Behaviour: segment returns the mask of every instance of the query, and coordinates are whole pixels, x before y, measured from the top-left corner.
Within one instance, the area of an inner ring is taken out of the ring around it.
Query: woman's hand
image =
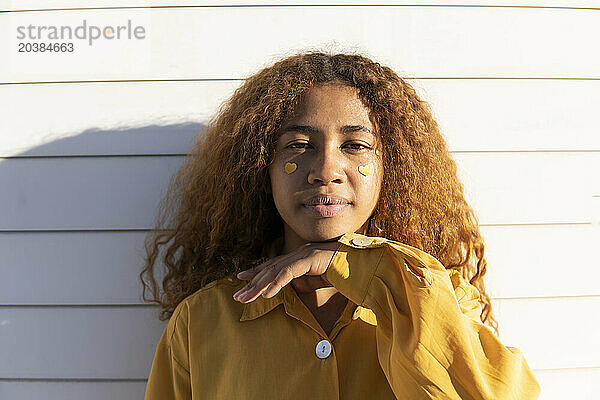
[[[336,250],[340,245],[338,241],[332,242],[318,242],[308,243],[287,254],[275,257],[251,269],[240,272],[237,277],[243,280],[251,280],[248,284],[233,295],[234,299],[243,303],[254,301],[260,295],[266,298],[270,298],[279,292],[283,287],[294,279],[305,276],[313,276],[320,279],[330,286],[325,277],[326,270]]]

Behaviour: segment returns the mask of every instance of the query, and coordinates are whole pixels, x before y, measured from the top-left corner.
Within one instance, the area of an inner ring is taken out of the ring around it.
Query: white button
[[[326,358],[330,355],[332,348],[332,347],[329,341],[325,340],[320,340],[322,341],[319,341],[316,347],[316,353],[317,357],[321,358]]]
[[[359,246],[366,246],[370,245],[373,241],[373,239],[367,238],[356,238],[352,239],[352,241],[353,244]]]
[[[361,313],[361,306],[357,306],[353,314],[352,319],[355,320],[359,318]]]

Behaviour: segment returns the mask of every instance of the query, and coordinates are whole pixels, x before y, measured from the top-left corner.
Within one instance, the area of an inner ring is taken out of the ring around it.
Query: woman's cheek
[[[356,167],[356,176],[360,183],[361,191],[362,196],[366,199],[377,197],[381,182],[381,171],[382,167],[375,161],[369,161]]]

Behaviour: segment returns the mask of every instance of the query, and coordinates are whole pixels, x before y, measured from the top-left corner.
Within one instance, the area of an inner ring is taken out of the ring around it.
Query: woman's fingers
[[[241,272],[237,275],[239,279],[250,280],[247,284],[233,295],[234,300],[244,303],[253,301],[261,294],[266,298],[272,297],[295,278],[311,273],[311,275],[319,276],[324,274],[327,268],[332,256],[335,252],[338,245],[332,242],[331,244],[323,244],[319,243],[318,251],[314,251],[311,247],[303,246],[288,254],[275,257],[253,268]],[[321,283],[332,285],[321,276]]]
[[[292,269],[292,265],[288,266],[280,269],[275,277],[262,294],[263,297],[268,298],[273,296],[287,284],[291,282],[295,277]],[[303,275],[302,273],[297,276]]]
[[[236,276],[237,278],[242,280],[251,279],[257,273],[254,268],[250,268],[250,269],[239,272]]]
[[[241,280],[250,280],[254,278],[260,272],[274,263],[279,261],[287,255],[282,255],[271,258],[264,262],[256,266],[240,272],[235,276]]]
[[[247,285],[247,289],[245,294],[244,300],[248,301],[252,301],[261,294],[274,278],[276,276],[279,269],[278,264],[273,265],[264,269]]]
[[[243,288],[234,295],[234,299],[243,302],[249,302],[253,301],[261,294],[266,298],[274,296],[278,291],[297,277],[305,275],[309,271],[304,264],[302,259],[294,261],[290,264],[285,263],[275,264],[271,268],[267,268],[262,271],[250,282]]]
[[[262,269],[258,269],[259,266],[258,266],[239,272],[236,276],[237,278],[241,280],[250,280],[254,278]]]
[[[234,299],[241,301],[251,301],[255,299],[272,280],[276,276],[277,272],[277,264],[272,264],[271,266],[264,268],[249,281],[244,287],[234,294]]]

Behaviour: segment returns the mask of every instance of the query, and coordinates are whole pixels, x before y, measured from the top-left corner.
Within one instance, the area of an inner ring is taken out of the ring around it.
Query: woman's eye
[[[348,146],[353,146],[352,148],[353,150],[357,150],[368,149],[369,147],[359,143],[350,143],[352,144],[348,144]]]
[[[309,145],[309,143],[299,142],[295,142],[297,143],[293,143],[288,146],[290,148],[303,148],[305,147],[301,147],[302,146],[307,145]],[[294,146],[301,146],[300,147],[295,147]]]
[[[304,146],[310,146],[310,143],[304,142],[298,142],[288,145],[288,148],[297,149],[302,149],[307,148]],[[353,150],[359,150],[369,149],[369,147],[360,143],[352,143],[345,145],[351,148]]]

